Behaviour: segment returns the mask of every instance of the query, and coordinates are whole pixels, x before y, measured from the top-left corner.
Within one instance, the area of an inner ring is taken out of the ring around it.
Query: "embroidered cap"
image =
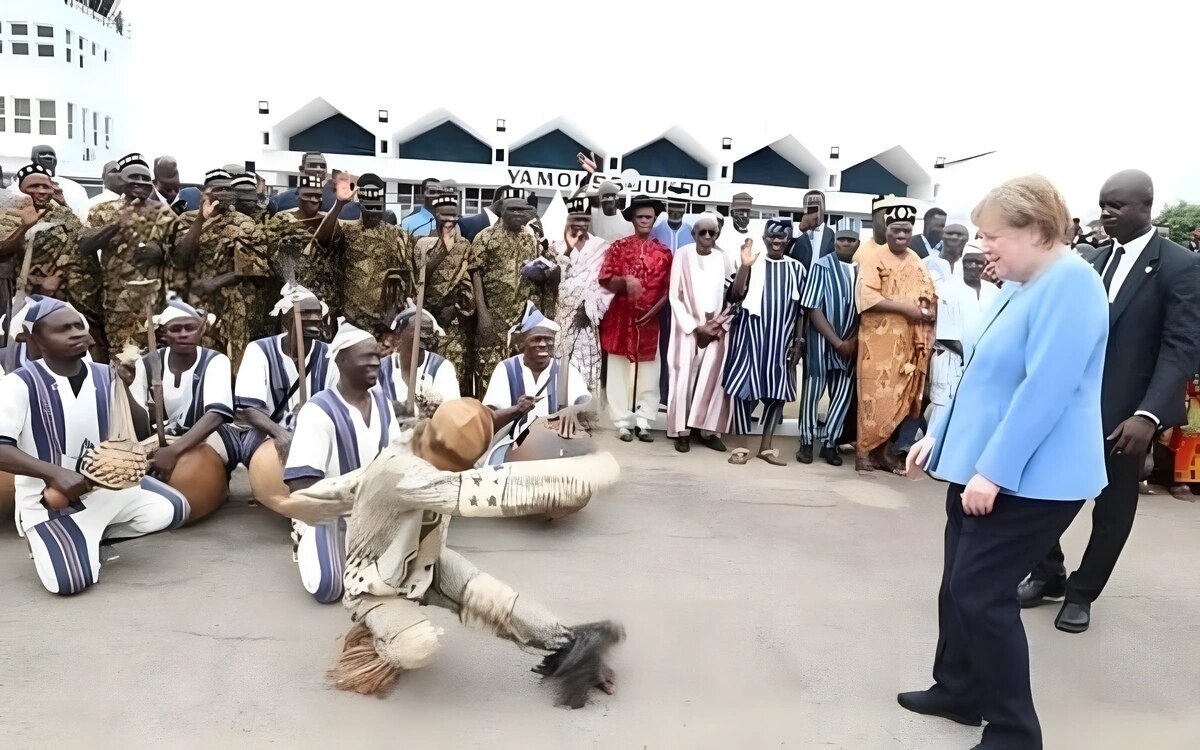
[[[173,320],[181,318],[193,318],[204,321],[209,325],[216,323],[216,315],[210,314],[204,315],[186,302],[178,299],[172,299],[162,313],[152,317],[153,324],[157,327],[163,326]]]
[[[900,203],[884,209],[884,220],[886,225],[898,222],[915,222],[917,215],[917,211],[914,205],[904,203]]]
[[[585,216],[590,216],[590,200],[585,196],[579,196],[569,200],[566,205],[568,215]]]
[[[308,299],[320,301],[323,316],[329,313],[328,306],[307,288],[292,281],[283,286],[280,299],[269,314],[275,317],[292,310],[295,304]]]
[[[37,163],[32,163],[17,171],[16,178],[18,186],[22,184],[27,177],[39,174],[52,178],[51,172],[42,165]]]
[[[232,176],[230,186],[234,188],[243,188],[248,187],[257,188],[257,175],[249,172],[244,172]]]
[[[458,206],[458,198],[457,193],[448,193],[433,197],[430,202],[432,208],[435,209],[441,206]]]
[[[358,188],[358,198],[360,202],[367,201],[372,201],[376,202],[383,201],[385,197],[386,185],[385,181],[377,175],[372,173],[368,173],[360,176],[357,182]]]
[[[152,177],[149,165],[143,156],[139,153],[134,152],[126,155],[117,161],[117,169],[123,177],[127,178],[132,175],[142,175],[148,177]]]
[[[416,313],[416,305],[412,298],[408,298],[406,307],[398,313],[391,323],[391,330],[397,330],[409,324]],[[434,315],[426,307],[422,311],[422,321],[426,320],[430,322],[432,326],[432,330],[440,337],[445,335],[444,329],[442,329]]]
[[[88,325],[85,317],[69,304],[57,299],[38,295],[34,295],[28,298],[28,303],[18,315],[25,314],[20,324],[26,332],[32,332],[36,322],[61,309],[70,309],[78,315],[83,322],[86,330]],[[16,323],[16,315],[13,322]]]
[[[556,322],[545,317],[541,312],[531,301],[527,301],[520,321],[509,330],[508,337],[508,343],[511,347],[514,335],[526,334],[536,328],[543,328],[557,333],[562,329]]]
[[[770,236],[776,234],[785,234],[790,240],[793,235],[793,223],[791,219],[784,217],[774,217],[766,220],[764,231],[764,236]]]
[[[375,341],[373,335],[349,323],[343,318],[339,318],[339,325],[337,333],[330,344],[326,357],[332,361],[339,352],[365,341]]]
[[[205,187],[222,186],[229,186],[232,179],[231,173],[222,168],[207,171],[203,183]]]

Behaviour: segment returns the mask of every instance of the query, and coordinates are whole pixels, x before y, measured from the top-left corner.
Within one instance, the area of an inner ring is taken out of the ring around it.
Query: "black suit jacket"
[[[459,219],[459,229],[461,234],[469,241],[473,241],[478,234],[491,226],[487,212],[481,212],[473,216],[466,217]]]
[[[814,259],[812,243],[806,232],[801,232],[794,241],[788,254],[805,265],[806,270],[811,269],[812,262],[816,259],[835,252],[835,238],[836,230],[828,225],[824,225],[819,253]]]
[[[1177,426],[1186,422],[1185,389],[1200,367],[1200,257],[1155,233],[1140,258],[1123,257],[1122,262],[1136,263],[1110,306],[1110,331],[1107,346],[1102,388],[1102,411],[1105,434],[1109,434],[1123,421],[1139,411],[1149,412],[1159,419],[1161,428]],[[1112,243],[1098,248],[1091,261],[1101,275],[1112,253]]]

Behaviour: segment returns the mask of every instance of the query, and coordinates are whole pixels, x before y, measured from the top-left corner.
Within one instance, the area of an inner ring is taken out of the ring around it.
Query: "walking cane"
[[[5,330],[2,337],[7,345],[15,343],[9,340],[8,329],[8,323],[11,319],[24,305],[27,299],[26,290],[30,273],[33,250],[33,238],[27,232],[25,239],[25,250],[19,275],[17,279],[9,313],[5,321]],[[7,372],[13,372],[17,367],[18,361],[17,346],[10,346],[7,356],[6,366]],[[39,213],[32,227],[37,225],[51,208],[47,207]]]
[[[164,400],[162,372],[157,354],[157,345],[153,320],[154,312],[154,299],[150,298],[147,302],[147,315],[146,319],[148,348],[148,361],[151,384],[151,390],[154,406],[154,417],[158,444],[159,448],[166,447],[167,443],[165,431]]]

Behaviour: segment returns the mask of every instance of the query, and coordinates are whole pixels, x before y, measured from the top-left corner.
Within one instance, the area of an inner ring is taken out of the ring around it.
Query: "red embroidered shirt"
[[[635,277],[642,283],[642,294],[635,299],[621,292],[614,297],[600,325],[600,343],[606,353],[627,357],[631,361],[652,361],[657,357],[660,325],[657,316],[639,329],[635,328],[635,321],[647,314],[668,292],[672,257],[670,249],[654,238],[641,239],[634,235],[615,241],[608,247],[599,275],[601,284],[614,277]]]

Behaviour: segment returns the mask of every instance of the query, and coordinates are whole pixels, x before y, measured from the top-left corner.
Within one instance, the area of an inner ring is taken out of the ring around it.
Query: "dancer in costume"
[[[377,385],[380,365],[379,347],[373,335],[343,322],[326,355],[339,370],[338,384],[317,394],[301,408],[297,420],[294,439],[285,464],[284,480],[292,492],[305,489],[321,479],[340,476],[368,464],[398,430],[392,405]],[[320,603],[331,603],[342,599],[346,524],[345,518],[332,518],[313,526],[294,520],[294,530],[298,539],[297,558],[304,587]]]
[[[460,399],[440,405],[433,417],[405,430],[364,469],[322,481],[292,495],[292,504],[305,522],[318,523],[350,512],[344,603],[355,624],[345,638],[343,652],[332,672],[337,688],[367,694],[389,689],[401,671],[428,666],[439,648],[439,631],[426,619],[420,605],[438,605],[458,614],[464,624],[492,632],[521,646],[550,653],[535,669],[559,688],[558,703],[575,708],[584,705],[593,686],[613,693],[615,676],[603,661],[607,649],[625,636],[620,626],[608,621],[573,627],[564,625],[552,612],[479,569],[444,544],[451,516],[495,518],[559,513],[585,505],[596,491],[615,482],[619,469],[610,454],[508,464],[475,470],[470,468],[483,454],[493,437],[492,412],[473,399]]]
[[[48,592],[64,595],[77,594],[98,581],[100,566],[99,546],[102,539],[130,538],[181,526],[191,512],[184,496],[154,477],[143,477],[139,486],[120,490],[94,489],[74,468],[86,443],[98,444],[109,436],[110,404],[111,384],[109,367],[83,361],[91,338],[84,317],[64,302],[46,298],[32,306],[22,324],[43,357],[0,379],[0,470],[16,475],[16,496],[37,573]]]

